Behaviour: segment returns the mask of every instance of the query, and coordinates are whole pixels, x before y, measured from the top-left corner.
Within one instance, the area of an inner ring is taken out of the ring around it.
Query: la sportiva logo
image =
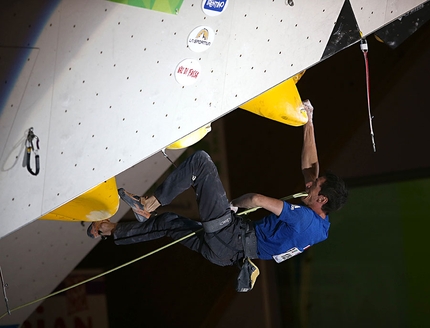
[[[202,26],[195,28],[190,34],[188,38],[188,45],[191,50],[195,52],[201,52],[206,50],[211,46],[214,39],[215,34],[213,30],[208,26]]]

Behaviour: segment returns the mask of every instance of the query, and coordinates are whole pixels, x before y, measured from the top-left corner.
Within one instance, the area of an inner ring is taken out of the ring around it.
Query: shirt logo
[[[296,205],[291,204],[290,209],[293,210],[298,208],[302,208],[300,207],[302,206]]]

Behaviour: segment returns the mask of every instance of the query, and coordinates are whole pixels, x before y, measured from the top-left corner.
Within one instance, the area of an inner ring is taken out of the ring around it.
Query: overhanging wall
[[[292,8],[283,1],[262,1],[254,3],[230,2],[225,12],[212,18],[201,12],[201,1],[185,1],[177,16],[99,0],[85,1],[45,1],[45,6],[28,1],[10,4],[1,14],[2,31],[14,31],[1,36],[1,72],[5,82],[0,120],[1,187],[0,198],[1,203],[0,232],[2,252],[0,262],[7,277],[13,277],[27,292],[8,295],[17,305],[43,295],[66,275],[62,270],[52,271],[60,258],[72,268],[94,243],[81,238],[82,228],[70,229],[67,223],[36,223],[44,237],[33,236],[35,229],[11,233],[108,178],[115,176],[149,157],[174,141],[229,112],[248,100],[300,71],[317,63],[321,60],[340,12],[346,3],[350,4],[360,31],[366,35],[418,5],[424,1],[325,1],[297,1]],[[41,173],[34,178],[21,166],[25,133],[31,126],[40,139]],[[195,53],[186,47],[188,35],[195,27],[208,25],[217,33],[212,46],[203,53]],[[174,77],[177,65],[186,57],[197,61],[202,68],[195,84],[183,86]],[[46,246],[64,226],[69,242],[54,242],[55,250],[47,253]],[[43,276],[44,266],[49,267],[54,277],[38,279],[38,275]],[[10,243],[23,237],[27,238],[28,244]],[[151,176],[152,168],[144,167],[145,173]],[[23,258],[22,251],[32,254]],[[19,268],[25,260],[25,270]],[[31,278],[23,271],[32,272]]]
[[[8,88],[3,93],[3,107],[1,111],[1,190],[2,217],[14,218],[2,221],[0,236],[4,236],[68,201],[96,185],[147,158],[181,137],[215,120],[250,99],[320,60],[344,4],[343,0],[298,2],[292,7],[281,1],[268,1],[240,3],[229,1],[226,11],[217,16],[208,16],[201,9],[202,1],[185,1],[177,16],[100,0],[46,1],[44,5],[30,1],[10,4],[2,13],[1,30],[14,32],[4,34],[0,40],[2,55],[2,74]],[[358,25],[364,36],[424,1],[392,1],[375,2],[371,1],[350,1]],[[37,177],[31,176],[20,165],[26,132],[31,126],[40,139],[41,172]],[[211,48],[198,54],[187,47],[188,34],[198,26],[210,26],[216,34]],[[198,78],[193,85],[182,86],[175,79],[176,66],[188,57],[200,66]]]

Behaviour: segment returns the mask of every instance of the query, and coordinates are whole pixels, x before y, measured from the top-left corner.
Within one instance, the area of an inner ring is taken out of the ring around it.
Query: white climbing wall
[[[178,139],[233,110],[243,103],[297,73],[319,63],[345,0],[296,0],[293,7],[280,0],[229,1],[225,11],[214,17],[202,11],[202,1],[185,0],[177,15],[164,13],[101,0],[73,0],[39,1],[23,0],[5,5],[0,13],[0,72],[2,79],[0,106],[0,264],[9,284],[8,296],[12,307],[48,294],[91,248],[95,243],[84,236],[85,229],[77,224],[40,221],[36,219],[107,179],[116,176],[132,167],[141,175],[152,176],[148,184],[140,186],[142,194],[169,164],[157,164],[160,150]],[[424,2],[420,0],[350,0],[358,26],[365,36]],[[32,176],[22,166],[25,136],[31,126],[40,140],[40,175]],[[199,26],[212,28],[215,35],[211,46],[203,52],[193,52],[187,45],[189,33]],[[35,306],[31,306],[1,320],[0,324],[22,322]],[[178,82],[175,73],[184,72],[192,67],[194,74]],[[129,187],[133,182],[131,178],[119,183]],[[178,65],[188,58],[187,65]]]

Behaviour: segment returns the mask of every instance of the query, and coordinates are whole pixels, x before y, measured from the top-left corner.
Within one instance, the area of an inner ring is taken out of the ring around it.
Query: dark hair
[[[326,180],[321,186],[320,194],[328,198],[328,202],[322,206],[322,210],[327,214],[333,211],[339,210],[342,206],[346,203],[348,195],[348,191],[345,182],[339,177],[331,172],[326,172],[323,176]]]

